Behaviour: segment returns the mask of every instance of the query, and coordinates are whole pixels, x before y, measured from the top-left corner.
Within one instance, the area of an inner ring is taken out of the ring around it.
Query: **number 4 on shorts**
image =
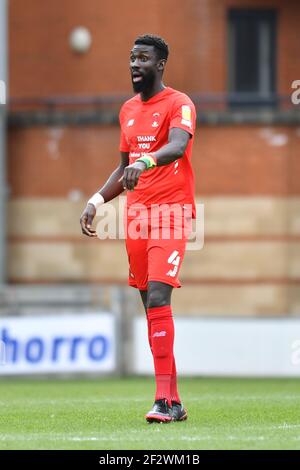
[[[180,260],[180,256],[178,256],[179,252],[175,250],[172,253],[169,257],[168,259],[168,263],[173,265],[174,266],[173,270],[169,270],[167,273],[168,276],[175,277],[177,273]]]

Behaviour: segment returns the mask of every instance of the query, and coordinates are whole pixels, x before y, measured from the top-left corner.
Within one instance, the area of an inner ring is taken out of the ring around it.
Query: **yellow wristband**
[[[157,166],[156,159],[153,157],[149,155],[142,157],[137,159],[136,161],[144,162],[146,164],[147,168],[147,170],[153,168]]]

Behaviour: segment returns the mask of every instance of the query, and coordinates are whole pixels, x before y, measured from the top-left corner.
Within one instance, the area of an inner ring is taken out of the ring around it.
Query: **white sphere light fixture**
[[[69,41],[71,47],[74,52],[82,54],[87,52],[89,49],[91,45],[92,41],[92,37],[90,32],[87,28],[82,26],[77,26],[79,27],[74,28],[70,34]]]

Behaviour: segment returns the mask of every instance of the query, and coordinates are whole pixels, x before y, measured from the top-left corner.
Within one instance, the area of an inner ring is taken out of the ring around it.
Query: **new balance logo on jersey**
[[[166,331],[162,331],[160,332],[156,332],[152,335],[153,339],[155,337],[162,337],[166,336]]]
[[[174,268],[169,270],[166,275],[171,277],[175,277],[177,273],[179,264],[180,262],[180,256],[178,256],[179,252],[175,250],[170,256],[168,259],[168,263],[174,266]]]

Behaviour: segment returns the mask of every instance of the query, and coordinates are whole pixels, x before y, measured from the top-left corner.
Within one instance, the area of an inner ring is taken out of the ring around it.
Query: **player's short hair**
[[[163,59],[166,60],[168,59],[169,51],[168,45],[162,37],[150,34],[143,34],[145,35],[138,36],[133,44],[149,45],[154,47],[158,58],[159,60]]]

